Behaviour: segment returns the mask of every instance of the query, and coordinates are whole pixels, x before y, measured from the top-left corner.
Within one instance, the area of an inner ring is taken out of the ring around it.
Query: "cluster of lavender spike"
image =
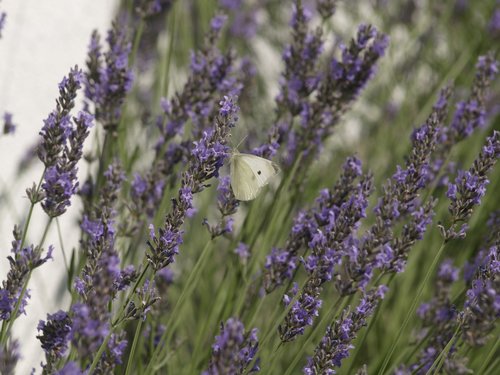
[[[318,310],[321,305],[320,294],[324,284],[332,279],[334,275],[334,267],[339,266],[341,262],[343,254],[342,250],[344,241],[355,232],[365,214],[368,203],[368,197],[372,190],[372,179],[371,175],[364,175],[341,200],[330,191],[323,191],[317,202],[320,209],[315,213],[316,229],[312,234],[312,238],[308,245],[310,253],[303,261],[304,267],[308,274],[307,280],[296,301],[291,308],[279,330],[282,341],[290,341],[304,332],[305,326],[313,324],[314,317],[318,315]],[[353,166],[361,168],[357,159],[349,159],[344,166],[344,175],[354,172],[348,169]]]
[[[486,187],[489,183],[488,174],[500,157],[500,132],[494,130],[494,133],[488,138],[479,155],[475,160],[471,168],[467,171],[459,170],[456,178],[454,182],[448,184],[448,188],[447,195],[451,202],[449,208],[452,219],[452,223],[448,229],[442,229],[443,235],[446,241],[459,237],[464,237],[467,229],[467,221],[473,212],[473,208],[479,204],[486,191]],[[456,226],[461,223],[459,230]]]
[[[230,131],[235,125],[237,118],[238,108],[233,98],[226,97],[220,103],[219,113],[215,121],[215,127],[205,131],[199,141],[194,142],[189,163],[186,171],[182,175],[181,185],[177,198],[173,200],[172,210],[166,216],[163,227],[159,228],[157,235],[153,226],[150,227],[150,238],[148,242],[149,248],[147,255],[148,260],[153,267],[157,271],[172,263],[179,250],[179,246],[182,242],[182,226],[186,217],[193,208],[193,194],[199,193],[207,186],[206,182],[213,177],[218,175],[219,170],[229,155],[229,149],[227,143]]]
[[[314,351],[314,355],[308,359],[307,365],[303,369],[304,375],[312,375],[335,374],[334,367],[341,367],[341,361],[349,356],[349,351],[353,348],[352,343],[358,332],[362,328],[367,324],[367,320],[372,314],[376,308],[380,300],[383,299],[387,289],[384,285],[366,292],[354,311],[344,310],[339,319],[327,327],[325,334]]]
[[[468,98],[457,103],[451,124],[440,128],[436,150],[432,157],[431,166],[429,173],[429,178],[434,180],[443,168],[451,167],[451,163],[447,166],[444,164],[451,149],[459,142],[465,139],[471,135],[478,129],[483,127],[486,121],[486,99],[489,87],[498,73],[498,62],[494,59],[493,55],[491,53],[479,57],[476,67],[476,74]],[[446,107],[448,99],[442,95],[442,99],[436,103],[435,107]],[[442,178],[447,182],[447,174]]]
[[[448,373],[467,374],[472,371],[467,367],[468,358],[460,354],[462,347],[466,346],[473,347],[483,346],[492,338],[490,334],[494,329],[496,320],[500,315],[500,307],[498,303],[500,286],[499,282],[500,268],[500,242],[498,213],[494,213],[487,224],[491,233],[471,264],[466,263],[462,270],[466,287],[465,295],[461,294],[458,298],[453,295],[453,287],[460,282],[459,277],[460,269],[453,267],[451,259],[447,259],[440,265],[436,277],[436,286],[433,298],[420,306],[417,312],[422,322],[422,330],[417,337],[418,342],[425,344],[418,355],[415,363],[406,366],[401,364],[395,373],[402,375],[413,373],[426,374],[451,341],[452,345],[443,358],[441,367]],[[460,309],[457,303],[462,303],[464,307]]]
[[[232,232],[233,228],[234,220],[232,216],[237,210],[239,205],[239,201],[235,197],[230,185],[230,176],[219,177],[219,184],[217,190],[218,209],[221,215],[220,219],[216,225],[210,225],[206,219],[204,222],[213,239],[222,235]]]
[[[344,268],[345,272],[337,278],[336,285],[342,296],[354,293],[359,287],[363,288],[372,279],[374,270],[380,270],[384,272],[403,272],[409,251],[416,241],[421,240],[432,219],[434,203],[432,199],[426,202],[421,201],[420,194],[428,185],[429,181],[428,174],[431,156],[436,147],[438,131],[446,115],[446,101],[449,94],[445,88],[438,100],[426,122],[412,133],[413,146],[406,162],[405,168],[397,167],[396,173],[384,184],[383,193],[375,208],[375,222],[360,239],[353,238],[348,244],[346,251],[349,261]],[[400,223],[404,223],[399,234],[396,229]]]
[[[264,287],[268,293],[272,292],[277,286],[284,284],[287,280],[292,279],[293,275],[299,264],[301,252],[304,251],[317,233],[323,233],[325,230],[321,227],[329,223],[328,219],[334,217],[334,212],[339,211],[342,204],[347,201],[351,191],[353,190],[355,181],[362,175],[361,163],[358,159],[351,157],[345,161],[342,169],[342,173],[338,181],[331,190],[326,189],[322,191],[318,198],[316,207],[307,211],[300,211],[295,217],[291,232],[290,232],[286,243],[283,248],[273,248],[266,260],[264,278]]]
[[[42,256],[44,251],[42,247],[32,245],[21,248],[22,234],[17,225],[13,231],[13,237],[11,253],[13,254],[8,257],[10,268],[6,280],[2,281],[2,285],[0,288],[0,319],[5,322],[17,318],[20,314],[25,313],[25,307],[30,296],[29,289],[21,296],[23,286],[33,270],[39,267],[52,258],[53,247],[49,246],[46,255]],[[17,312],[16,316],[12,316],[16,308],[17,305]]]
[[[121,363],[121,356],[126,346],[127,341],[123,338],[124,332],[111,334],[111,317],[108,307],[118,293],[126,288],[137,276],[133,267],[120,268],[120,260],[115,246],[116,230],[114,226],[114,218],[116,214],[114,207],[117,200],[117,195],[124,177],[123,173],[118,165],[112,164],[105,173],[106,181],[101,190],[100,201],[96,203],[92,211],[92,217],[83,217],[82,228],[87,238],[82,244],[87,260],[79,277],[75,278],[74,287],[80,298],[74,302],[69,312],[60,311],[54,314],[49,314],[47,322],[40,322],[38,329],[42,332],[38,337],[46,354],[46,363],[43,370],[51,374],[58,360],[65,355],[69,343],[72,342],[72,349],[78,352],[82,364],[91,362],[95,354],[106,338],[110,334],[106,353],[100,360],[97,368],[105,372],[111,371],[116,365]],[[135,317],[129,314],[129,318],[137,318],[139,313],[135,310]]]
[[[221,322],[220,333],[215,339],[215,343],[212,346],[212,356],[207,370],[201,374],[207,375],[230,374],[239,374],[250,373],[259,371],[258,364],[250,369],[247,368],[252,362],[257,352],[258,346],[257,329],[246,332],[243,324],[237,318],[229,318],[225,324]]]
[[[309,29],[310,14],[302,7],[301,2],[297,2],[292,19],[293,41],[284,51],[285,70],[281,82],[281,89],[277,98],[278,110],[278,119],[269,132],[268,143],[254,151],[266,157],[273,155],[279,147],[286,145],[285,163],[290,166],[302,153],[307,156],[314,156],[321,146],[322,141],[332,133],[332,128],[375,73],[377,61],[383,56],[388,44],[388,38],[370,25],[360,25],[356,37],[347,45],[341,44],[341,59],[331,58],[325,67],[320,67],[321,55],[323,49],[322,28],[318,27],[314,32]],[[333,14],[334,4],[326,4],[324,12]],[[299,125],[293,128],[293,122],[297,116]]]
[[[211,127],[219,112],[218,103],[224,95],[236,97],[240,94],[242,87],[241,83],[244,78],[235,65],[235,55],[230,51],[226,53],[221,52],[217,46],[225,18],[217,15],[212,21],[211,26],[201,50],[192,54],[190,74],[182,90],[178,92],[169,100],[163,99],[161,103],[163,113],[155,122],[161,134],[155,148],[156,154],[152,164],[144,174],[137,174],[132,185],[132,197],[134,204],[134,210],[139,214],[143,212],[152,217],[163,196],[166,187],[174,185],[177,181],[178,176],[175,172],[175,167],[181,162],[188,162],[192,142],[202,137],[203,130]],[[176,139],[184,135],[184,127],[189,121],[193,124],[191,136],[184,137],[180,142]]]
[[[112,132],[116,131],[121,117],[122,107],[125,97],[132,87],[133,78],[132,73],[129,67],[129,57],[131,50],[131,45],[126,34],[127,30],[119,21],[115,21],[107,36],[108,49],[103,55],[99,32],[93,31],[90,43],[87,62],[87,71],[85,74],[85,95],[87,100],[85,104],[89,112],[92,104],[96,120],[102,124],[105,129]]]

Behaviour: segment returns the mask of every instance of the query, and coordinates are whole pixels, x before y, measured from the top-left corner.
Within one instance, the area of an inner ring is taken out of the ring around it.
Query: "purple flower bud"
[[[3,128],[3,134],[12,134],[15,132],[17,125],[14,124],[12,120],[12,114],[8,112],[5,112],[3,118],[4,123]],[[1,31],[1,26],[0,29]]]
[[[225,15],[216,15],[211,21],[211,27],[215,32],[219,32],[221,30],[225,23],[227,19],[227,16]]]
[[[66,312],[60,310],[54,314],[47,314],[47,322],[40,321],[37,328],[42,333],[36,337],[41,341],[41,345],[45,352],[47,360],[47,366],[50,366],[54,361],[63,357],[67,349],[70,338],[71,326],[71,320],[69,316]]]
[[[207,370],[202,373],[205,375],[234,374],[240,374],[245,371],[254,358],[258,348],[257,333],[256,329],[246,332],[242,323],[234,318],[229,318],[225,323],[221,323],[220,334],[216,336],[214,344],[212,346],[212,356]],[[258,371],[258,368],[252,368],[250,372]]]

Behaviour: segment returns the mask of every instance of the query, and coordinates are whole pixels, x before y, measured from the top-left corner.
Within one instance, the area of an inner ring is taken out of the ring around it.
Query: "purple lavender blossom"
[[[283,324],[279,326],[279,331],[280,337],[283,342],[293,341],[296,337],[303,334],[307,326],[311,326],[314,322],[315,317],[319,316],[319,310],[322,305],[322,301],[319,296],[321,289],[317,287],[316,288],[309,286],[306,291],[302,291],[299,297],[293,304],[287,315]],[[290,292],[284,295],[283,300],[285,306],[288,306],[292,300],[299,291],[296,282]]]
[[[483,265],[477,269],[476,275],[472,281],[470,287],[466,292],[466,299],[464,303],[464,312],[460,319],[462,326],[462,336],[465,342],[472,346],[482,346],[487,342],[489,335],[495,328],[495,322],[500,316],[500,236],[497,231],[495,242],[482,254],[483,258],[479,263]]]
[[[419,307],[417,314],[423,322],[423,328],[418,337],[422,340],[426,339],[425,346],[417,356],[416,362],[407,366],[399,366],[399,372],[404,373],[426,374],[448,344],[452,344],[443,359],[442,366],[447,373],[466,374],[472,372],[467,367],[468,359],[457,353],[459,347],[464,343],[473,347],[482,346],[489,340],[491,331],[495,328],[495,321],[500,315],[500,307],[498,300],[500,265],[499,259],[500,239],[498,228],[494,223],[490,228],[493,232],[486,240],[488,246],[478,253],[472,265],[466,262],[462,270],[472,276],[465,276],[468,286],[465,296],[464,307],[461,312],[454,304],[452,290],[459,277],[459,269],[453,267],[451,259],[442,262],[437,272],[433,298]]]
[[[308,362],[302,372],[307,375],[334,374],[334,367],[341,367],[341,361],[349,356],[349,351],[354,347],[351,342],[354,340],[359,330],[366,325],[366,321],[376,308],[380,300],[383,299],[388,288],[380,285],[377,289],[373,289],[366,293],[355,310],[349,313],[345,309],[339,319],[332,325],[328,326],[325,335],[315,349],[313,357],[308,358]]]
[[[20,314],[25,313],[25,307],[30,296],[28,290],[22,295],[22,299],[20,300],[23,288],[33,270],[39,267],[52,258],[53,247],[49,246],[46,255],[42,258],[43,249],[39,246],[35,247],[31,245],[21,249],[21,232],[16,226],[13,231],[13,237],[11,254],[8,258],[10,265],[10,270],[8,271],[6,280],[2,281],[2,285],[0,288],[0,319],[5,321],[17,318]],[[16,312],[15,316],[11,315]]]
[[[335,12],[337,4],[339,0],[317,0],[316,2],[318,11],[322,18],[326,20],[333,16]]]
[[[295,148],[299,151],[304,151],[306,155],[314,155],[313,151],[317,149],[321,141],[332,133],[332,128],[341,116],[355,99],[375,73],[378,60],[383,56],[388,45],[388,37],[380,32],[370,25],[360,25],[355,39],[352,40],[349,46],[341,45],[342,56],[340,60],[335,58],[331,60],[328,68],[317,89],[317,100],[310,105],[306,112],[301,111],[303,125],[299,130],[296,138],[302,142]]]
[[[156,124],[161,134],[155,148],[156,153],[154,161],[148,171],[142,175],[147,184],[140,201],[136,203],[138,214],[146,210],[148,216],[152,216],[161,200],[165,187],[177,184],[179,176],[174,168],[181,162],[188,164],[191,154],[193,140],[202,138],[205,130],[211,128],[219,113],[218,102],[223,95],[236,96],[240,94],[246,75],[244,71],[236,69],[233,53],[222,53],[217,46],[220,36],[219,30],[211,28],[207,34],[202,48],[191,56],[191,71],[182,90],[176,93],[170,100],[162,99],[161,104],[163,114],[157,118]],[[192,137],[184,135],[184,125],[191,121]],[[182,134],[187,140],[178,141],[174,138]]]
[[[209,225],[207,220],[203,221],[211,235],[212,239],[225,234],[232,232],[234,220],[231,216],[236,212],[239,205],[239,201],[235,197],[230,185],[230,176],[219,177],[219,184],[217,189],[218,209],[222,217],[216,225]]]
[[[142,17],[146,18],[154,16],[167,10],[172,6],[173,0],[134,0],[134,8],[137,14]]]
[[[164,179],[159,178],[159,176],[155,176],[148,173],[144,176],[138,173],[135,173],[131,188],[131,197],[135,205],[134,209],[139,213],[144,211],[149,218],[152,218],[157,210],[158,205],[161,201],[166,183],[165,183]]]
[[[333,213],[337,214],[342,204],[347,201],[349,196],[354,189],[354,182],[362,174],[361,163],[356,157],[350,157],[345,160],[342,174],[331,190],[326,189],[320,192],[319,196],[316,200],[316,206],[308,211],[300,211],[294,219],[293,226],[286,243],[284,249],[273,248],[270,255],[266,259],[264,277],[264,286],[268,294],[278,286],[283,284],[287,279],[291,279],[299,263],[300,250],[307,248],[315,236],[323,230],[327,231],[328,229],[321,229],[327,225]]]
[[[498,5],[498,1],[497,4],[497,8],[494,10],[489,23],[488,28],[488,29],[490,33],[494,38],[498,38],[500,35],[500,8]]]
[[[431,200],[425,203],[420,202],[419,193],[429,184],[429,165],[432,153],[436,147],[439,128],[446,115],[446,101],[447,95],[442,93],[430,116],[424,124],[413,132],[412,139],[413,146],[404,168],[398,167],[392,178],[387,180],[383,188],[384,192],[375,207],[376,221],[360,240],[352,238],[346,245],[345,256],[350,260],[344,266],[345,271],[336,279],[336,286],[342,295],[348,295],[356,292],[358,287],[363,288],[372,278],[374,270],[380,269],[386,272],[403,272],[409,251],[416,241],[421,240],[425,231],[432,219],[435,202]],[[393,227],[402,221],[406,221],[399,236],[395,235]]]
[[[480,128],[484,126],[486,120],[485,99],[486,93],[489,86],[498,72],[498,63],[491,54],[483,56],[480,56],[476,65],[477,70],[470,97],[466,101],[458,102],[456,111],[449,129],[449,141],[456,143],[471,135],[476,128]]]
[[[310,14],[304,10],[300,2],[295,2],[291,23],[293,29],[291,37],[292,43],[286,46],[282,56],[285,63],[285,69],[280,80],[280,91],[276,99],[278,114],[278,119],[269,132],[267,145],[255,150],[260,155],[268,158],[272,156],[275,151],[286,139],[292,124],[292,118],[305,110],[309,105],[309,97],[317,88],[320,81],[317,73],[319,60],[323,48],[322,29],[318,27],[314,32],[309,29]]]
[[[115,21],[107,36],[108,50],[101,56],[101,52],[100,37],[96,30],[92,33],[87,63],[88,70],[85,74],[85,94],[88,101],[85,106],[89,108],[91,102],[94,107],[96,121],[100,122],[106,130],[112,131],[116,131],[121,117],[122,107],[125,97],[132,87],[133,78],[132,73],[129,67],[129,55],[131,51],[131,44],[127,37],[127,31],[124,25],[117,21]]]
[[[234,253],[237,254],[240,259],[242,263],[246,263],[251,254],[250,254],[249,250],[249,246],[244,243],[240,242],[236,248],[235,247]]]
[[[43,142],[39,145],[38,151],[38,155],[40,159],[47,167],[54,166],[59,158],[66,144],[67,140],[71,133],[71,122],[70,111],[74,108],[77,90],[81,88],[83,77],[82,71],[76,67],[71,69],[67,77],[63,78],[59,85],[59,97],[56,101],[56,108],[44,121],[44,125],[40,133]]]
[[[54,217],[58,216],[65,212],[67,207],[70,205],[70,198],[76,191],[77,186],[73,184],[74,174],[68,172],[60,171],[57,166],[52,166],[47,169],[44,175],[44,182],[41,187],[45,191],[46,197],[42,204],[43,209],[49,216]]]
[[[53,365],[56,361],[64,356],[68,348],[70,337],[72,323],[71,319],[67,313],[61,310],[53,314],[47,314],[47,321],[40,320],[37,329],[42,333],[36,337],[40,340],[42,348],[45,352],[47,364],[44,367],[44,371],[51,374],[54,370]]]
[[[72,306],[70,315],[72,319],[71,342],[81,359],[92,361],[97,351],[111,330],[111,313],[108,306],[121,291],[131,284],[138,276],[133,267],[120,268],[120,260],[115,246],[116,230],[114,224],[116,213],[114,208],[118,198],[118,193],[125,176],[120,166],[115,162],[110,165],[104,174],[106,178],[105,182],[100,191],[99,201],[93,205],[82,223],[82,229],[85,234],[82,241],[82,248],[87,259],[78,278],[75,279],[75,287],[80,297]],[[102,372],[110,372],[121,360],[121,354],[126,343],[122,338],[122,332],[114,330],[112,337],[108,342],[107,349],[99,360],[97,367]]]
[[[56,375],[83,375],[87,374],[75,363],[76,362],[70,361],[65,364],[63,368],[59,370],[54,373]]]
[[[442,233],[446,241],[459,237],[465,236],[466,224],[473,211],[474,207],[479,204],[486,191],[486,187],[489,183],[488,174],[495,164],[500,155],[500,132],[496,131],[488,138],[478,157],[468,171],[459,171],[454,183],[449,183],[447,195],[451,202],[449,207],[449,211],[452,217],[451,226],[447,229],[442,228]],[[463,222],[462,229],[458,230],[456,226]]]
[[[334,126],[356,98],[375,72],[377,62],[383,55],[388,44],[388,38],[370,25],[360,25],[357,35],[348,46],[341,45],[342,54],[341,59],[333,58],[323,70],[319,67],[322,39],[321,40],[322,29],[318,28],[314,33],[308,31],[308,17],[298,2],[297,9],[293,16],[292,22],[294,43],[286,49],[284,54],[285,68],[281,85],[281,91],[277,98],[278,110],[278,118],[268,134],[268,144],[254,150],[267,158],[279,147],[286,144],[285,165],[291,166],[300,154],[310,158],[314,157],[321,146],[323,140],[331,134]],[[293,118],[299,116],[300,125],[292,129]],[[309,163],[302,161],[301,167]]]
[[[191,62],[191,72],[181,92],[175,94],[173,98],[162,106],[166,115],[157,124],[162,134],[162,139],[156,147],[158,151],[162,151],[163,145],[175,135],[182,133],[184,124],[190,119],[193,124],[192,133],[195,140],[201,138],[204,129],[208,129],[218,113],[217,101],[223,95],[238,96],[242,88],[241,82],[242,78],[238,76],[238,72],[234,71],[233,63],[235,58],[231,52],[223,54],[216,46],[220,36],[220,29],[224,20],[217,15],[212,22],[212,26],[207,35],[202,50],[192,53]]]
[[[15,375],[15,368],[20,358],[19,346],[19,342],[13,338],[12,340],[8,340],[5,346],[0,347],[0,373],[6,375]]]
[[[4,123],[3,128],[3,135],[12,134],[15,132],[17,125],[14,124],[12,120],[12,114],[8,112],[5,112],[3,118]]]
[[[76,174],[78,170],[76,165],[82,156],[83,144],[89,133],[89,129],[93,124],[93,117],[84,112],[80,112],[77,117],[73,118],[76,128],[71,127],[68,123],[67,134],[68,132],[67,140],[63,143],[64,147],[54,165],[47,165],[44,175],[44,181],[42,186],[45,196],[41,206],[50,217],[57,217],[64,213],[69,205],[71,196],[75,194],[78,187],[78,183]]]
[[[351,194],[338,206],[331,206],[314,214],[318,223],[318,228],[308,245],[312,253],[303,261],[306,271],[310,274],[298,298],[285,318],[284,322],[279,328],[280,336],[282,341],[292,341],[298,335],[302,334],[307,325],[312,325],[321,305],[320,294],[324,284],[333,278],[334,267],[341,263],[343,252],[343,244],[354,232],[360,224],[360,220],[366,216],[366,209],[368,205],[368,197],[372,190],[372,176],[363,176],[358,184],[353,187]]]
[[[456,326],[457,310],[452,301],[452,289],[454,282],[458,281],[459,270],[453,266],[451,259],[446,259],[439,267],[436,277],[434,297],[430,301],[423,304],[417,309],[417,314],[423,322],[423,330],[419,336],[425,337],[429,333],[429,339],[425,346],[417,356],[417,361],[406,368],[410,371],[419,374],[425,374],[429,369],[452,337]],[[449,360],[444,362],[445,368],[451,368],[452,364]],[[407,367],[400,367],[401,371]],[[456,350],[454,349],[449,353],[451,354]]]
[[[258,2],[250,4],[241,0],[219,0],[220,7],[230,15],[231,19],[229,23],[229,33],[235,38],[239,38],[243,41],[249,40],[256,35],[259,25],[256,16],[262,6],[263,5]]]
[[[7,14],[5,13],[7,12],[1,12],[0,15],[0,38],[2,37],[2,33],[4,26],[5,28]]]
[[[253,329],[249,332],[246,332],[243,324],[235,318],[229,318],[225,323],[221,323],[220,334],[215,338],[215,342],[212,346],[212,356],[207,370],[202,373],[205,375],[224,375],[241,374],[246,373],[248,365],[253,361],[258,348],[257,329]],[[258,372],[260,369],[256,366],[248,372]]]
[[[215,128],[204,131],[200,140],[193,143],[190,162],[187,170],[182,175],[181,187],[178,192],[177,198],[173,200],[173,208],[166,216],[163,228],[159,228],[157,235],[154,227],[150,225],[150,238],[148,242],[149,250],[146,255],[155,270],[161,269],[173,262],[181,244],[183,232],[181,228],[188,213],[193,207],[192,202],[193,194],[200,192],[206,187],[206,183],[210,178],[218,176],[218,172],[229,155],[229,147],[226,145],[230,131],[236,125],[238,109],[232,98],[226,97],[220,103],[220,111],[215,123]]]

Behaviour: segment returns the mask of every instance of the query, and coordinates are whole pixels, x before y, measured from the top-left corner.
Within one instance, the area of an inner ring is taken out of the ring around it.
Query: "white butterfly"
[[[231,186],[236,199],[243,201],[247,201],[255,199],[258,195],[263,187],[269,183],[269,180],[279,172],[279,167],[271,161],[255,155],[239,153],[237,150],[233,150],[230,160],[230,168]]]

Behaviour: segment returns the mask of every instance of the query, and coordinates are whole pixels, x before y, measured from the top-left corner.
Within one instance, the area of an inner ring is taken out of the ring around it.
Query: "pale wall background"
[[[117,0],[2,0],[0,4],[0,11],[7,11],[7,21],[0,40],[0,116],[6,111],[12,112],[18,128],[14,136],[0,136],[0,191],[5,199],[0,199],[0,280],[4,280],[8,270],[8,262],[6,258],[10,252],[11,233],[13,226],[26,216],[29,202],[25,196],[25,190],[34,180],[38,181],[42,172],[41,163],[35,163],[35,167],[18,182],[16,176],[17,164],[29,147],[33,144],[46,116],[55,106],[55,99],[58,94],[58,83],[75,63],[83,68],[88,44],[92,30],[96,28],[105,33],[116,10]],[[61,291],[54,287],[63,283],[64,268],[57,233],[54,225],[46,244],[55,244],[54,259],[35,271],[30,285],[31,295],[26,315],[16,321],[13,336],[20,340],[23,357],[17,368],[17,374],[29,374],[33,366],[37,369],[36,374],[40,373],[40,364],[43,354],[36,336],[36,326],[39,320],[61,308],[67,309],[69,301],[60,299]],[[60,220],[64,235],[64,243],[68,252],[77,241],[63,230],[73,223],[78,207],[74,205]],[[38,212],[28,233],[31,242],[37,243],[41,236],[41,228],[45,222],[45,217]]]

